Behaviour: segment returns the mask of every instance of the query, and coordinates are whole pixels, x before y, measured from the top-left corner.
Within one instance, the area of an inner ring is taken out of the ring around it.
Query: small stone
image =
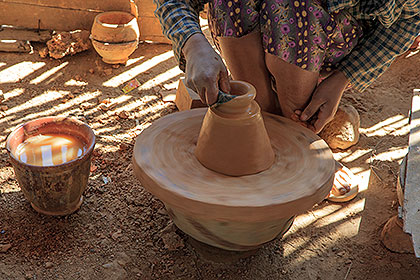
[[[111,268],[113,265],[113,263],[109,263],[102,265],[104,268]]]
[[[66,96],[68,96],[68,98],[74,98],[75,97],[74,94],[70,93]]]
[[[114,64],[113,63],[112,68],[117,69],[121,66],[118,64]]]
[[[8,244],[0,244],[0,253],[4,253],[8,251],[12,246],[9,242]]]
[[[392,262],[391,264],[393,268],[398,269],[400,269],[402,267],[401,263],[396,262]]]
[[[129,114],[127,111],[122,111],[118,113],[118,117],[119,117],[123,119],[128,119],[130,115]]]
[[[128,145],[124,143],[120,143],[119,146],[119,150],[122,151],[126,151],[128,149]]]
[[[121,279],[127,279],[128,277],[127,273],[121,265],[119,265],[117,261],[112,261],[114,262],[104,264],[104,265],[101,266],[104,268],[104,279],[113,279],[117,280]]]
[[[88,71],[90,72],[88,73],[94,74],[95,72],[96,71],[92,68],[91,67]]]
[[[45,264],[45,268],[47,268],[48,269],[53,267],[53,263],[51,262],[46,262]]]
[[[0,91],[0,104],[3,100],[4,101],[5,98],[4,97],[3,91],[1,89]]]
[[[108,111],[109,110],[109,106],[107,106],[107,105],[102,103],[102,104],[99,105],[99,109],[101,109],[103,111]]]
[[[342,257],[345,255],[345,252],[343,251],[340,252],[339,253],[338,251],[337,256]]]
[[[115,232],[110,235],[112,239],[116,241],[117,239],[123,235],[121,230],[119,230]]]
[[[48,56],[49,52],[49,51],[47,47],[45,47],[39,50],[39,54],[41,58],[46,58]]]
[[[25,279],[28,280],[35,278],[33,277],[35,276],[31,273],[26,273],[25,275]]]
[[[98,167],[96,165],[92,164],[91,164],[90,168],[90,172],[95,172],[96,171]]]
[[[183,241],[180,236],[173,232],[174,233],[167,233],[162,236],[162,240],[165,246],[165,248],[169,250],[170,251],[174,251],[185,246]]]
[[[353,106],[349,105],[340,105],[336,113],[334,118],[331,122],[326,125],[319,135],[329,146],[332,149],[346,149],[354,145],[358,142],[359,138],[360,117],[357,111]]]
[[[103,73],[108,76],[112,74],[112,69],[110,68],[105,68],[107,69],[103,69]]]
[[[4,105],[1,105],[0,107],[0,111],[7,111],[8,110],[8,106]]]

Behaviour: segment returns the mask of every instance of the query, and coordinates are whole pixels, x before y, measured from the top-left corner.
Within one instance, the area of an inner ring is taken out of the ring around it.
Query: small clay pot
[[[7,137],[6,146],[9,157],[15,172],[16,179],[26,198],[34,209],[42,214],[51,215],[67,215],[73,213],[81,206],[82,200],[82,195],[87,186],[90,169],[91,156],[95,145],[95,136],[91,128],[82,122],[74,119],[58,117],[46,117],[31,121],[19,126]],[[85,152],[79,157],[70,161],[58,165],[48,166],[37,166],[25,163],[21,161],[15,156],[15,152],[18,146],[28,138],[41,134],[65,134],[75,136],[86,148]]]
[[[102,57],[105,63],[114,64],[120,63],[124,64],[137,47],[139,40],[139,29],[136,17],[129,13],[117,11],[99,13],[95,18],[91,33],[91,37],[92,43],[95,49]]]
[[[101,55],[103,61],[108,64],[124,64],[127,62],[129,55],[133,53],[137,47],[138,43],[137,41],[129,43],[103,43],[98,41],[92,40],[92,44],[97,52]]]
[[[238,96],[230,101],[217,106],[210,107],[207,112],[203,121],[195,151],[195,154],[200,163],[209,169],[230,176],[240,176],[254,174],[268,169],[274,162],[274,153],[265,127],[260,108],[254,99],[256,94],[256,90],[251,84],[241,81],[231,81],[231,94]]]

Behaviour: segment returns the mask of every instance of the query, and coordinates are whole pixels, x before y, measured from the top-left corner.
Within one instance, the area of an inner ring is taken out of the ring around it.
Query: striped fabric
[[[355,90],[363,91],[389,67],[396,57],[408,50],[415,38],[420,32],[420,0],[323,0],[329,12],[333,13],[342,9],[347,9],[356,19],[361,21],[363,26],[366,26],[363,37],[353,51],[336,66],[346,75]],[[164,33],[173,43],[175,55],[180,64],[180,68],[185,72],[185,60],[180,50],[191,35],[201,32],[198,15],[204,4],[210,1],[188,0],[153,0],[157,6],[155,13],[162,25]]]

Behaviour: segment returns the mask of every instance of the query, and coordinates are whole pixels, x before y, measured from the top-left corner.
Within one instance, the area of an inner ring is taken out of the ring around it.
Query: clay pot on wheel
[[[95,18],[91,33],[91,37],[92,43],[95,49],[102,58],[105,63],[112,64],[119,64],[117,63],[125,64],[129,57],[137,47],[139,40],[139,29],[136,17],[129,13],[117,11],[99,13]]]
[[[230,101],[214,107],[209,108],[203,121],[195,152],[197,159],[206,167],[214,171],[231,176],[240,176],[254,174],[268,169],[274,163],[274,153],[261,115],[260,108],[254,99],[256,94],[256,90],[251,84],[241,81],[231,81],[231,94],[238,96]]]

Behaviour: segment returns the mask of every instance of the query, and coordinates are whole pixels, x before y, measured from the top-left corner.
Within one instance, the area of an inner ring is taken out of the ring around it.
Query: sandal
[[[348,168],[341,165],[335,174],[334,180],[333,187],[327,199],[328,200],[334,202],[347,202],[353,199],[357,196],[359,190],[358,186],[358,182],[354,175]]]

